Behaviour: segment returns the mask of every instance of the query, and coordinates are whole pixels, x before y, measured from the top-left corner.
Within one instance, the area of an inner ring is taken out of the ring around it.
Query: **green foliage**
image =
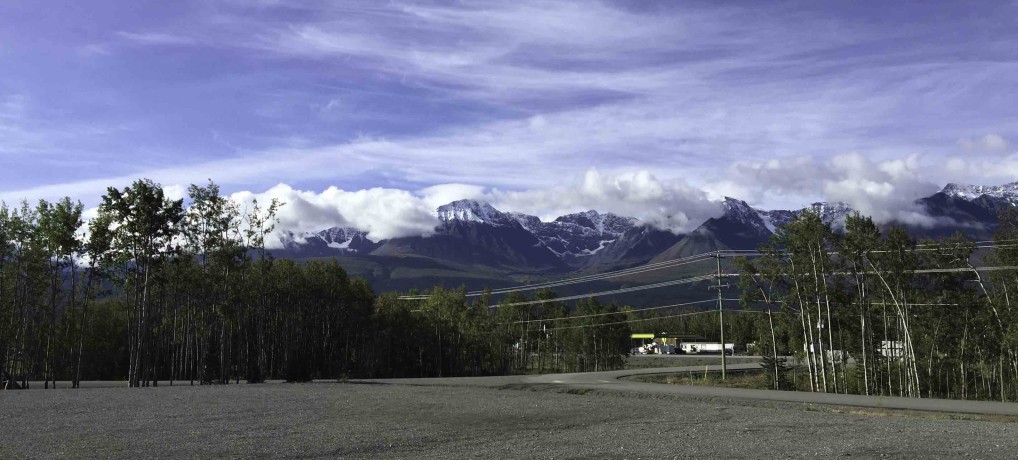
[[[413,377],[585,371],[622,368],[632,332],[676,332],[719,341],[719,315],[702,309],[637,311],[586,299],[567,306],[550,290],[510,293],[494,305],[490,292],[473,297],[463,289],[434,289],[421,301],[404,300],[394,293],[375,294],[365,280],[352,278],[333,260],[298,262],[274,259],[264,250],[281,202],[241,209],[213,183],[189,186],[186,211],[182,200],[169,200],[159,184],[142,179],[123,189],[110,188],[82,236],[82,205],[69,199],[10,207],[0,203],[0,369],[20,380],[66,380],[122,378],[139,387],[164,381],[218,384],[240,381],[335,379],[349,377]],[[760,250],[760,258],[736,260],[743,313],[725,312],[726,338],[737,343],[756,343],[769,387],[902,396],[1018,400],[1018,309],[1011,306],[1018,284],[1018,260],[1018,209],[1003,209],[993,250],[980,250],[962,235],[918,242],[898,227],[881,228],[864,215],[847,216],[844,229],[835,231],[814,212],[802,212]],[[990,272],[976,270],[983,264],[1006,268]],[[796,355],[795,370],[781,357]]]
[[[778,390],[788,390],[792,389],[788,377],[790,370],[785,358],[780,356],[775,356],[768,354],[764,354],[760,364],[767,383],[767,388]]]
[[[979,264],[1012,267],[1016,252],[1012,248],[1018,222],[1018,212],[1011,210],[1002,213],[996,248],[980,257],[973,243],[960,234],[918,243],[899,227],[878,228],[868,216],[848,215],[843,232],[834,232],[810,212],[803,212],[775,237],[773,243],[760,248],[761,258],[739,261],[744,305],[763,305],[773,313],[773,342],[757,323],[758,347],[767,358],[765,366],[778,370],[770,381],[780,386],[782,369],[770,358],[786,352],[801,356],[809,386],[813,391],[853,392],[918,397],[952,397],[1011,400],[1018,397],[1018,364],[1014,336],[1016,315],[1010,305],[1010,295],[1018,285],[1015,269],[997,270],[989,277],[975,267]],[[777,353],[766,344],[773,343],[785,352]]]

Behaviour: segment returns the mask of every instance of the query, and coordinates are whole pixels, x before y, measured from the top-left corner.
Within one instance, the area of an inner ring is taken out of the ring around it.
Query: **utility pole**
[[[717,264],[717,285],[711,287],[717,289],[717,303],[720,325],[721,355],[721,374],[722,380],[726,380],[726,372],[727,368],[726,355],[727,351],[726,348],[724,328],[723,306],[722,295],[722,288],[728,286],[721,283],[722,275],[720,262],[723,257],[719,252],[715,252],[713,256],[716,260]]]

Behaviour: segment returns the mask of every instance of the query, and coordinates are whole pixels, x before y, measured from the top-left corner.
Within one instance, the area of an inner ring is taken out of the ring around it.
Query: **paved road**
[[[1018,403],[1007,403],[987,401],[968,401],[920,398],[889,397],[745,389],[690,385],[675,385],[639,382],[625,379],[632,376],[641,375],[704,372],[705,366],[675,367],[583,373],[549,374],[533,376],[514,376],[372,380],[376,382],[392,384],[485,387],[498,388],[516,386],[522,388],[548,386],[559,386],[566,390],[596,390],[655,395],[676,395],[756,401],[772,401],[883,409],[1018,417]],[[729,370],[759,369],[759,364],[754,363],[728,365]],[[709,371],[719,371],[721,366],[706,366]]]

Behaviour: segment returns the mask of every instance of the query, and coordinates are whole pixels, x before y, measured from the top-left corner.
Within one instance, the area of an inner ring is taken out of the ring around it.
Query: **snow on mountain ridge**
[[[729,197],[725,197],[722,204],[726,215],[738,218],[741,220],[751,220],[757,215],[758,211],[750,206],[744,201]]]
[[[535,245],[542,246],[566,263],[575,266],[582,266],[589,261],[600,260],[601,255],[618,253],[617,247],[626,248],[629,232],[642,228],[651,229],[635,218],[590,210],[563,215],[546,222],[535,216],[517,212],[501,212],[489,203],[472,200],[458,200],[439,207],[433,213],[444,225],[436,229],[437,233],[468,229],[461,225],[469,223],[500,227],[504,230],[524,231],[536,238]],[[726,196],[721,203],[724,214],[704,223],[701,227],[718,234],[737,239],[745,246],[751,241],[764,239],[776,233],[800,214],[802,210],[763,210],[752,207],[745,201]],[[380,244],[367,239],[367,233],[353,228],[333,227],[319,232],[285,233],[280,235],[279,246],[289,250],[304,246],[318,254],[327,254],[329,250],[345,253],[370,253]],[[980,209],[987,207],[1000,207],[1003,200],[1013,206],[1018,204],[1018,182],[996,186],[980,186],[950,183],[945,186],[942,193],[956,199],[974,203]],[[815,202],[804,208],[818,214],[822,221],[839,230],[843,229],[847,215],[855,210],[845,202]],[[978,212],[972,219],[984,219]]]
[[[452,221],[475,222],[483,223],[495,226],[510,226],[517,224],[517,220],[509,214],[499,211],[486,202],[480,202],[473,200],[460,200],[438,207],[436,211],[437,217],[444,223],[448,223]]]
[[[526,214],[517,212],[508,212],[507,214],[513,218],[525,229],[533,233],[543,225],[543,222],[536,216]]]
[[[316,236],[328,243],[339,243],[348,242],[356,236],[365,237],[366,232],[350,227],[333,227],[328,229],[316,232],[305,232],[304,234],[305,238]]]
[[[554,221],[542,224],[535,234],[552,250],[561,257],[588,257],[596,254],[621,237],[624,233],[637,225],[638,220],[634,218],[624,217],[609,213],[600,213],[594,210],[589,210],[582,212],[569,214],[558,217]]]
[[[592,210],[561,216],[550,222],[543,222],[539,217],[517,212],[501,212],[488,203],[471,200],[458,200],[437,208],[435,214],[443,223],[458,222],[472,222],[496,226],[511,226],[518,225],[532,234],[551,251],[560,257],[581,257],[595,254],[616,240],[626,232],[638,225],[639,221],[635,218],[619,216],[612,213],[602,213]]]
[[[570,223],[594,230],[597,234],[602,235],[608,234],[616,237],[637,225],[638,220],[634,218],[621,216],[611,213],[600,213],[595,210],[589,210],[583,212],[564,215],[555,219],[552,223]]]
[[[744,201],[729,197],[725,197],[723,204],[725,211],[724,216],[737,221],[742,222],[754,228],[757,233],[764,235],[775,233],[767,221],[762,215],[760,211],[752,207]]]
[[[843,228],[846,216],[855,211],[847,203],[841,202],[816,202],[805,208],[816,213],[820,216],[822,222],[829,224],[836,228]],[[777,229],[791,222],[802,210],[762,210],[757,212],[771,233],[776,233]]]
[[[304,232],[296,233],[287,231],[278,235],[278,244],[269,246],[276,249],[280,248],[285,249],[309,245],[322,246],[342,250],[346,252],[358,252],[357,247],[351,247],[351,243],[369,241],[366,236],[367,232],[349,227],[332,227],[327,229],[315,232]]]
[[[941,192],[947,195],[964,199],[970,201],[984,195],[1000,199],[1005,199],[1011,202],[1018,201],[1018,181],[1006,184],[994,186],[989,186],[965,184],[949,183],[945,186]]]
[[[621,216],[611,213],[600,213],[594,209],[582,212],[563,215],[550,222],[545,222],[535,216],[517,212],[502,213],[514,220],[541,241],[550,251],[562,258],[591,256],[597,253],[615,241],[628,231],[639,225],[639,219]],[[457,214],[453,213],[452,218],[460,218],[464,213]]]
[[[823,222],[830,224],[836,227],[844,227],[845,219],[854,210],[851,206],[844,202],[819,202],[812,204],[811,209],[819,214]]]

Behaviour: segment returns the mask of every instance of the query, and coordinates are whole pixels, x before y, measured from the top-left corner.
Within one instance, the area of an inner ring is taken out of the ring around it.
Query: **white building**
[[[886,358],[902,358],[904,355],[904,341],[882,340],[880,347],[880,355]]]

